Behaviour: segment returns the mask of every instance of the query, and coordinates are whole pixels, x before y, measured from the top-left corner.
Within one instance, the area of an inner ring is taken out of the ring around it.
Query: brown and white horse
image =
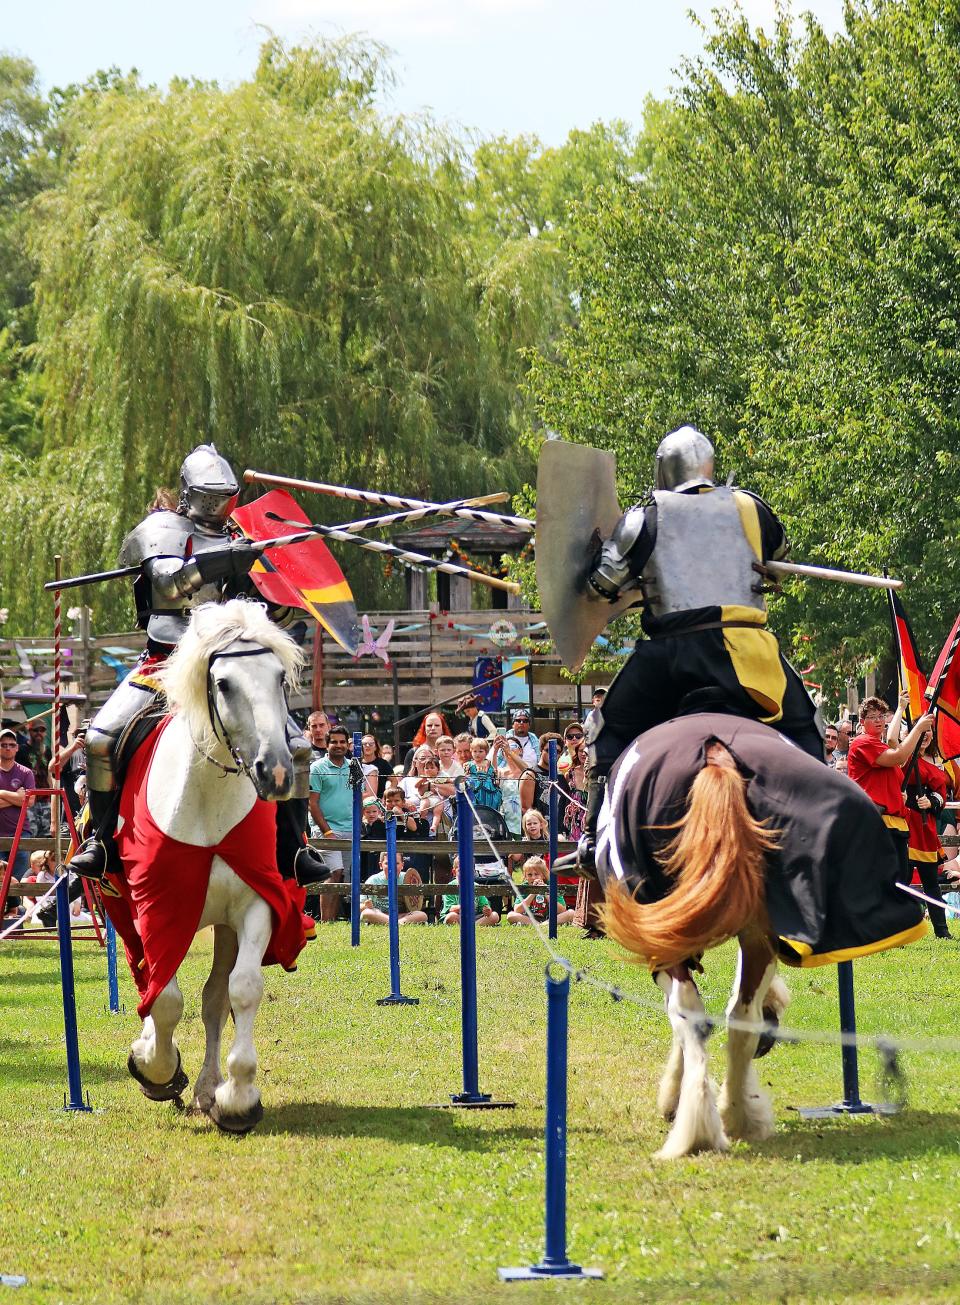
[[[762,1140],[774,1131],[771,1101],[760,1086],[753,1063],[761,1035],[737,1026],[776,1021],[789,1003],[789,991],[776,974],[777,959],[764,902],[764,859],[776,839],[753,818],[746,804],[745,786],[729,752],[716,742],[706,750],[706,764],[691,785],[688,809],[664,860],[665,871],[677,880],[677,888],[660,902],[641,906],[624,889],[608,892],[602,914],[606,933],[629,951],[656,966],[655,979],[666,995],[666,1006],[673,1032],[673,1046],[658,1089],[658,1110],[674,1124],[657,1158],[678,1158],[699,1150],[728,1150],[729,1139]],[[735,989],[728,1007],[727,1073],[718,1100],[708,1072],[707,1039],[711,1029],[689,962],[712,945],[736,936],[740,947]]]
[[[874,805],[855,784],[808,756],[775,731],[755,722],[703,713],[667,723],[639,737],[613,771],[600,823],[598,867],[606,894],[601,914],[606,933],[649,967],[664,995],[674,1043],[659,1086],[658,1107],[673,1125],[658,1158],[678,1158],[699,1150],[728,1150],[730,1139],[763,1140],[773,1132],[773,1110],[752,1063],[774,1045],[770,1032],[790,1002],[788,990],[777,974],[778,956],[795,964],[821,964],[910,942],[927,932],[917,905],[896,890],[898,864],[895,850]],[[727,1073],[718,1096],[708,1074],[707,1040],[711,1027],[693,975],[705,950],[733,937],[739,942],[738,970],[727,1012]]]

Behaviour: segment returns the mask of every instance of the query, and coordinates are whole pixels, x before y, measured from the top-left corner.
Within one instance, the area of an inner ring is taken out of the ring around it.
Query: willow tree
[[[40,460],[8,464],[18,484],[17,503],[3,506],[6,537],[21,529],[38,569],[60,550],[71,570],[110,563],[124,531],[140,517],[156,486],[172,483],[183,454],[199,440],[213,440],[239,470],[249,464],[290,474],[441,497],[518,486],[530,468],[517,440],[525,420],[518,344],[490,303],[485,254],[471,227],[467,162],[459,146],[426,122],[384,117],[374,105],[384,69],[379,49],[350,41],[289,50],[273,39],[264,46],[254,79],[227,92],[209,84],[175,82],[165,94],[129,80],[100,93],[80,95],[66,108],[64,179],[35,205],[39,354],[45,379],[44,448]],[[4,604],[15,609],[21,629],[40,617],[36,570],[28,578],[9,555],[0,564]],[[362,600],[381,596],[382,577],[352,551],[344,561]],[[130,622],[126,596],[98,593],[100,622]],[[314,515],[336,519],[336,505],[325,499]]]

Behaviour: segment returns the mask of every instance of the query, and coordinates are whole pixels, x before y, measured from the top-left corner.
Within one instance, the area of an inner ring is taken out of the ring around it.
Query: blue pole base
[[[376,1003],[378,1006],[393,1005],[415,1005],[419,1004],[419,999],[410,998],[401,994],[391,994],[383,998],[377,999]]]
[[[524,1267],[501,1267],[498,1271],[499,1280],[506,1282],[542,1280],[548,1278],[603,1279],[603,1271],[595,1268],[584,1268],[572,1262],[565,1261],[560,1263],[552,1264],[543,1263]]]
[[[831,1118],[848,1114],[882,1114],[887,1113],[883,1107],[861,1102],[852,1103],[842,1102],[831,1106],[807,1108],[798,1108],[797,1112],[800,1117],[806,1119],[816,1119]]]
[[[503,1100],[493,1100],[490,1094],[472,1093],[462,1093],[460,1094],[452,1094],[449,1102],[432,1103],[426,1108],[445,1109],[511,1109],[516,1107],[516,1102]]]
[[[68,1102],[66,1094],[64,1094],[63,1103],[63,1107],[64,1111],[69,1111],[92,1112],[93,1108],[90,1102],[88,1093],[86,1102],[73,1103],[72,1101]]]

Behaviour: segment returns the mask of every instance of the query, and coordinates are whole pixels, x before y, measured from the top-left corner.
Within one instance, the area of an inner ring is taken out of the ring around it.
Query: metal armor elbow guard
[[[635,507],[628,510],[617,524],[611,537],[603,543],[599,556],[588,577],[588,584],[596,594],[610,602],[615,602],[624,590],[638,587],[639,582],[630,565],[630,555],[641,533],[644,523],[644,508]]]
[[[155,591],[164,599],[171,600],[188,597],[201,588],[205,581],[195,558],[186,559],[168,558],[151,559],[145,566],[145,571]]]

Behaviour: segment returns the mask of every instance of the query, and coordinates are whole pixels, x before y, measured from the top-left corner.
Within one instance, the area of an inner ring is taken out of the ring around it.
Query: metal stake
[[[400,989],[398,885],[396,819],[394,815],[389,815],[386,822],[388,904],[388,919],[391,991],[389,995],[376,1001],[378,1005],[418,1005],[420,1000],[404,996]]]
[[[566,1258],[566,1149],[568,1005],[570,977],[567,969],[551,962],[546,966],[547,1020],[547,1057],[545,1135],[545,1254],[542,1262],[531,1266],[499,1269],[501,1281],[530,1281],[547,1277],[580,1278],[603,1278],[600,1269],[585,1269]],[[550,973],[553,966],[561,971],[559,978]]]

